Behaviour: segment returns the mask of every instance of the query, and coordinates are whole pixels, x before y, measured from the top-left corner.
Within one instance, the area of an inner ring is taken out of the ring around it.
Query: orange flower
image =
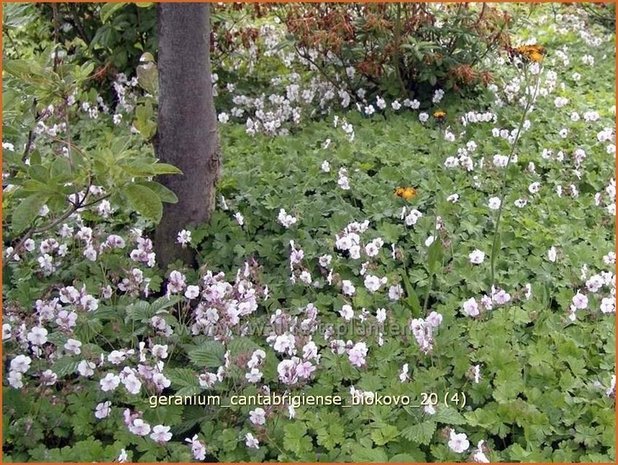
[[[534,62],[540,62],[543,60],[545,52],[545,48],[537,44],[533,45],[523,45],[515,48],[514,51],[525,59]]]
[[[416,189],[410,186],[406,186],[408,187],[397,187],[394,191],[395,195],[407,201],[412,200],[415,196],[416,198],[417,193]]]
[[[446,116],[446,112],[442,110],[436,110],[433,114],[434,118],[440,121],[444,119]]]

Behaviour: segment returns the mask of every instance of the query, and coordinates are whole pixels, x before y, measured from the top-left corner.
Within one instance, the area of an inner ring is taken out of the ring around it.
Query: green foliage
[[[447,117],[420,122],[416,112],[387,108],[373,115],[310,104],[297,131],[286,136],[248,135],[246,124],[220,124],[224,169],[211,222],[192,228],[190,246],[198,249],[198,268],[174,267],[186,282],[173,291],[178,275],[151,265],[148,236],[162,212],[162,202],[177,202],[176,194],[155,181],[158,175],[180,173],[155,159],[150,142],[156,129],[156,69],[146,28],[153,26],[153,5],[60,5],[56,13],[76,29],[59,33],[67,55],[50,55],[61,48],[50,37],[51,5],[6,4],[3,111],[4,232],[3,291],[3,349],[3,451],[6,462],[118,461],[185,462],[194,459],[192,437],[204,445],[206,461],[443,462],[470,461],[481,451],[493,462],[614,462],[615,396],[610,384],[615,371],[615,325],[613,314],[601,313],[604,298],[612,297],[614,224],[612,212],[614,88],[613,38],[595,26],[592,33],[607,40],[599,49],[587,45],[589,17],[573,6],[507,7],[523,25],[517,38],[535,37],[548,48],[540,81],[549,94],[536,102],[510,168],[496,256],[496,285],[510,294],[510,301],[469,316],[462,303],[491,293],[490,257],[496,214],[487,201],[498,194],[506,171],[493,163],[494,154],[507,154],[511,144],[492,130],[517,128],[522,112],[518,94],[530,80],[512,62],[483,62],[497,76],[495,94],[441,102]],[[244,40],[241,33],[214,51],[221,60],[219,109],[233,106],[233,92],[222,89],[238,73],[241,92],[269,94],[279,58],[269,56],[254,64],[230,45]],[[252,420],[258,407],[230,401],[266,393],[321,397],[340,396],[345,405],[295,405],[293,400],[263,407],[265,424]],[[309,339],[317,345],[314,374],[286,385],[279,372],[283,360],[301,357]],[[108,60],[129,75],[122,85],[125,102],[106,103],[107,86],[93,77]],[[350,223],[368,220],[359,260],[335,244]],[[274,348],[272,319],[278,315],[288,317],[296,337],[293,355]],[[161,443],[128,430],[128,416],[137,415],[151,426],[170,426],[171,440]],[[422,347],[414,330],[435,311],[443,320],[431,330],[431,348]],[[247,26],[246,9],[216,11],[214,21],[220,32],[236,20]],[[465,148],[473,160],[473,170],[445,168],[445,160]],[[456,50],[479,45],[466,31],[447,24]],[[211,396],[212,405],[162,403],[166,396]],[[199,328],[220,303],[212,296],[225,291],[229,314],[218,308],[217,321],[206,330]],[[307,320],[309,303],[317,308],[316,329],[309,335],[297,328]],[[587,294],[589,304],[570,319],[570,307],[577,292]],[[257,29],[281,12],[274,8],[249,17]],[[370,404],[371,395],[410,399],[407,405]],[[368,346],[364,363],[354,365],[349,350],[360,342]],[[495,114],[495,122],[461,122],[472,111]],[[32,360],[19,381],[11,364],[23,354]],[[142,380],[137,395],[127,389],[125,368]],[[397,186],[414,186],[418,194],[407,201],[393,194]],[[102,390],[106,374],[122,374],[124,380],[114,389]],[[388,279],[376,292],[363,283],[367,274]],[[412,57],[434,50],[425,40],[407,48]],[[451,436],[465,433],[470,447],[456,453]],[[592,276],[605,276],[601,291],[592,292],[586,282]],[[248,291],[255,292],[257,310],[240,307]],[[287,228],[277,219],[281,208],[298,220]],[[572,120],[572,116],[596,110],[600,120]],[[469,254],[476,248],[486,253],[483,263],[472,264]],[[374,257],[363,246],[379,238],[384,241]],[[45,341],[37,351],[35,328],[46,327]],[[355,318],[349,322],[339,314],[345,304],[352,306]],[[342,294],[343,279],[356,285],[354,296]],[[304,252],[300,262],[290,266],[291,247]],[[249,365],[257,363],[261,377],[251,383]],[[404,218],[415,208],[423,214],[412,225]],[[351,189],[341,189],[340,170],[345,168]],[[157,386],[148,370],[162,375],[169,384]],[[94,415],[106,401],[111,411],[104,419]],[[447,64],[431,68],[437,84]],[[303,70],[298,82],[309,83],[315,74]],[[587,155],[577,166],[574,152],[581,147]],[[351,405],[354,391],[366,401],[364,405]],[[566,97],[569,106],[557,109],[555,97]],[[378,84],[379,92],[398,92],[394,86]],[[389,296],[389,287],[399,285],[400,298]],[[559,11],[566,25],[548,20]],[[594,57],[595,67],[582,63],[585,54]],[[81,342],[78,353],[71,349],[70,338]],[[557,52],[568,45],[569,63]],[[332,255],[328,267],[319,262],[322,255]],[[185,285],[200,285],[193,298]],[[150,23],[131,28],[138,16]],[[301,281],[301,270],[310,274],[309,285]],[[239,324],[227,326],[238,309]],[[341,126],[353,125],[353,139]],[[89,41],[77,38],[83,26]],[[609,126],[610,139],[598,136]],[[547,257],[553,245],[557,259]]]

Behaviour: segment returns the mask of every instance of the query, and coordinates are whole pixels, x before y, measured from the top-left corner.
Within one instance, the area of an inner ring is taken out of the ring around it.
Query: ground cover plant
[[[117,4],[57,5],[10,4],[3,7],[3,460],[8,461],[112,461],[615,462],[615,38],[607,5],[421,5],[410,25],[402,6],[219,6],[213,8],[213,83],[224,165],[211,222],[178,230],[177,244],[197,252],[198,264],[190,268],[180,260],[159,268],[151,235],[165,204],[178,200],[157,178],[180,171],[154,157],[158,87],[153,5]],[[365,49],[355,49],[349,37],[363,37]],[[304,29],[300,18],[316,26]]]

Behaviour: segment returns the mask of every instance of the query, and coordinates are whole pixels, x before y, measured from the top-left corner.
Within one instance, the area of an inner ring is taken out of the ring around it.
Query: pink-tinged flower
[[[107,417],[108,417],[111,412],[111,402],[109,401],[105,401],[96,405],[94,416],[98,419],[103,419]]]
[[[245,377],[249,383],[258,383],[262,378],[262,373],[259,369],[255,368],[252,368],[249,372],[245,374]]]
[[[194,459],[202,461],[206,459],[206,448],[203,442],[199,441],[197,434],[190,438],[186,438],[184,441],[190,443]]]
[[[81,352],[81,348],[82,344],[80,341],[73,339],[68,339],[66,343],[64,344],[64,348],[69,352],[74,353],[72,354],[79,355]]]
[[[354,316],[354,312],[352,308],[349,304],[344,304],[346,305],[343,305],[339,313],[344,320],[348,321],[352,320]]]
[[[365,277],[364,284],[368,291],[370,292],[374,292],[378,291],[381,286],[382,285],[386,284],[387,280],[387,278],[386,277],[380,278],[377,277],[372,275],[368,275]]]
[[[150,425],[140,418],[136,418],[130,423],[128,427],[130,432],[136,435],[141,436],[145,436],[149,434],[151,430]]]
[[[586,295],[582,294],[578,291],[576,295],[572,298],[572,302],[573,306],[577,309],[583,309],[587,308],[588,304],[588,299]]]
[[[484,440],[480,440],[478,443],[477,448],[473,454],[472,456],[472,460],[477,463],[490,463],[490,461],[486,455],[484,451]]]
[[[189,285],[186,290],[184,296],[188,299],[194,299],[199,296],[200,291],[199,286],[193,285]]]
[[[354,295],[355,291],[355,288],[351,281],[347,280],[343,280],[342,283],[342,290],[343,294],[350,296]]]
[[[169,426],[159,425],[154,426],[151,435],[150,433],[150,438],[156,442],[160,443],[169,442],[173,435],[169,432],[171,428]]]
[[[102,391],[106,392],[115,390],[119,386],[120,382],[120,377],[112,373],[108,373],[105,377],[100,380],[100,386]]]
[[[10,361],[10,370],[17,373],[23,373],[27,372],[30,367],[31,361],[32,361],[30,357],[23,355],[19,355]]]
[[[277,369],[280,381],[286,384],[295,384],[298,380],[298,376],[296,370],[297,363],[296,358],[289,360],[284,360],[279,363]]]
[[[463,303],[463,310],[465,314],[469,316],[474,317],[478,316],[480,314],[479,309],[478,303],[477,303],[475,298],[471,298],[469,299]]]
[[[27,336],[27,340],[33,345],[38,346],[45,344],[47,341],[47,336],[48,332],[46,328],[36,326],[31,329]]]
[[[366,361],[366,357],[368,350],[367,345],[363,342],[359,342],[354,345],[348,352],[348,357],[351,364],[355,366],[360,367],[364,365]]]
[[[97,366],[93,363],[85,360],[83,360],[78,364],[77,369],[78,373],[82,376],[87,377],[92,376],[94,373],[94,368]]]
[[[245,438],[245,442],[246,446],[250,448],[259,449],[259,443],[258,439],[254,437],[252,433],[246,433]]]
[[[261,408],[257,408],[249,412],[249,418],[251,422],[255,425],[264,425],[266,421],[265,410]]]
[[[457,453],[461,453],[465,451],[469,448],[470,444],[465,433],[461,433],[457,434],[454,430],[450,430],[450,437],[448,443],[450,449]]]

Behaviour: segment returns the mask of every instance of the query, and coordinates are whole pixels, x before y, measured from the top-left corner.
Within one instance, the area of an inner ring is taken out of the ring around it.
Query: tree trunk
[[[208,222],[215,204],[215,185],[220,174],[221,160],[212,88],[210,57],[210,10],[208,4],[158,3],[157,7],[159,88],[158,126],[155,142],[155,153],[162,162],[173,164],[181,170],[183,175],[162,175],[158,181],[176,193],[179,200],[176,204],[165,203],[162,219],[155,232],[154,244],[158,265],[163,268],[178,259],[189,265],[195,265],[195,257],[190,249],[181,247],[176,241],[178,232],[189,226]]]

